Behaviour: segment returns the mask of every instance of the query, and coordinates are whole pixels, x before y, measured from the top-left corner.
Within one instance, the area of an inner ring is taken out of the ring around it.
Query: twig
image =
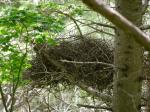
[[[4,106],[6,112],[9,112],[7,108],[6,102],[2,88],[2,85],[0,83],[0,93],[2,98],[2,102]]]
[[[142,30],[146,30],[150,29],[150,25],[143,25],[145,26],[141,26],[140,29]]]
[[[97,31],[98,32],[100,32],[106,34],[110,36],[114,36],[114,34],[104,31],[104,30],[93,27],[93,25],[92,24],[88,24],[76,19],[75,20],[81,24],[85,25]],[[98,23],[101,24],[102,27],[102,23]],[[104,23],[103,26],[104,28]],[[106,23],[105,26],[106,28]],[[108,27],[108,26],[107,25],[107,27]],[[110,29],[110,26],[109,27]],[[115,30],[115,29],[114,28],[114,30]]]
[[[78,20],[78,21],[82,20],[90,22],[89,25],[93,25],[93,24],[104,27],[109,28],[116,30],[116,27],[112,25],[109,25],[104,23],[96,22],[86,19],[82,19]],[[85,24],[87,24],[86,22]]]
[[[116,27],[114,26],[109,25],[101,23],[93,22],[91,22],[91,25],[94,24],[105,27],[114,29],[115,31],[116,29]]]
[[[92,108],[97,109],[104,109],[110,111],[112,111],[112,108],[111,107],[101,106],[97,106],[89,105],[77,104],[78,108],[79,107],[91,108],[94,109]]]
[[[75,82],[77,82],[75,84],[82,89],[88,93],[92,95],[100,98],[105,101],[110,102],[112,102],[112,96],[104,94],[93,88],[89,86],[88,86],[80,81],[74,81],[74,79],[72,80],[71,78],[70,81]]]
[[[74,75],[72,75],[68,74],[63,65],[62,65],[57,61],[50,58],[49,59],[49,55],[45,52],[45,53],[42,54],[48,59],[48,61],[58,68],[61,69],[62,72],[65,77],[72,83],[76,85],[88,93],[95,96],[100,98],[105,101],[110,102],[113,100],[110,98],[113,98],[109,95],[104,94],[93,88],[89,86],[88,86],[82,82],[80,81],[76,81],[76,77],[75,79]]]
[[[64,60],[60,60],[61,62],[66,63],[79,64],[99,64],[112,67],[112,68],[116,68],[115,67],[113,64],[102,62],[94,61],[96,62],[88,62],[74,61]]]
[[[28,52],[27,45],[28,47],[28,41],[25,45],[25,53],[23,55],[21,60],[20,61],[20,65],[18,69],[17,77],[17,81],[15,84],[14,78],[14,74],[13,77],[13,82],[12,95],[12,99],[11,106],[9,111],[12,112],[14,111],[15,95],[16,91],[18,87],[20,80],[20,76],[23,66],[25,60]],[[23,22],[22,24],[25,28],[28,36],[29,36],[29,34],[26,26]],[[28,38],[28,37],[27,36],[27,38]]]

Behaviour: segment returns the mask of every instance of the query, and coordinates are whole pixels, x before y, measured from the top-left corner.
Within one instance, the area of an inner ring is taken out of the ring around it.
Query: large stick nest
[[[95,63],[85,63],[88,62],[102,62],[112,64],[113,62],[113,52],[111,44],[110,45],[111,42],[107,40],[103,39],[83,38],[76,40],[76,39],[69,41],[61,41],[59,42],[60,44],[56,46],[51,46],[47,44],[36,44],[34,48],[36,55],[31,62],[32,67],[27,70],[24,75],[25,79],[30,79],[36,85],[50,85],[54,87],[55,86],[60,83],[69,85],[74,84],[80,81],[84,83],[89,86],[91,86],[97,89],[101,90],[105,88],[112,82],[113,74],[113,70],[112,66]],[[62,60],[73,61],[71,62],[62,62]],[[72,81],[69,79],[73,79],[74,82],[70,82]],[[80,63],[75,63],[78,62],[83,62],[82,64]]]

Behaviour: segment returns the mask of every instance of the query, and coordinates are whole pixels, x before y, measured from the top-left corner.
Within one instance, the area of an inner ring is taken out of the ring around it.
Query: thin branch
[[[133,34],[135,36],[132,36],[136,41],[145,47],[145,49],[149,50],[150,52],[150,39],[148,35],[147,35],[143,32],[131,22],[128,20],[123,16],[119,13],[111,8],[105,5],[102,1],[103,0],[82,0],[85,4],[95,11],[101,14],[105,17],[115,25],[119,28],[123,30],[124,32]]]
[[[2,102],[4,106],[6,112],[9,112],[7,107],[6,102],[3,91],[2,86],[0,83],[0,92],[2,100]]]
[[[78,107],[82,107],[94,109],[102,109],[110,111],[112,111],[112,108],[111,107],[101,106],[97,106],[89,105],[77,104]]]
[[[82,32],[80,28],[80,27],[75,19],[71,16],[70,15],[59,10],[60,11],[56,10],[54,12],[64,15],[72,20],[76,26],[78,30],[80,35],[81,35],[82,38],[83,36]]]
[[[68,74],[66,70],[63,65],[62,65],[57,61],[50,58],[49,59],[49,55],[44,51],[42,53],[48,60],[48,61],[58,68],[61,69],[63,75],[72,83],[78,86],[82,89],[86,91],[88,93],[92,95],[100,98],[105,101],[110,102],[113,100],[110,98],[113,98],[109,95],[104,94],[93,88],[88,86],[82,82],[80,81],[76,81],[76,78],[74,77],[75,75]]]
[[[142,30],[149,30],[150,29],[150,25],[144,25],[139,28]]]
[[[25,46],[25,52],[22,57],[20,61],[20,65],[18,69],[17,76],[17,82],[14,81],[14,74],[13,77],[13,84],[12,95],[12,99],[11,106],[9,111],[12,112],[14,111],[15,98],[15,94],[19,84],[20,80],[20,76],[23,66],[25,60],[28,52],[27,45],[28,47],[28,43],[26,43]],[[26,25],[24,25],[24,23],[21,24],[25,27],[27,34],[28,35],[29,35]],[[28,36],[27,37],[28,40]]]
[[[77,28],[81,36],[82,38],[83,36],[82,32],[80,28],[80,27],[74,18],[68,14],[64,13],[60,11],[57,11],[60,13],[68,17],[73,21]]]
[[[72,20],[75,25],[76,26],[78,31],[79,31],[80,37],[84,37],[83,36],[80,26],[77,24],[79,23],[87,26],[97,31],[98,32],[100,32],[106,34],[110,36],[114,36],[114,34],[112,34],[101,29],[96,28],[90,25],[96,24],[94,25],[96,25],[105,27],[110,28],[115,30],[116,29],[115,26],[108,25],[106,24],[93,22],[89,20],[88,21],[92,22],[89,24],[88,22],[88,24],[83,22],[79,20],[74,18],[70,15],[61,11],[53,10],[49,12],[54,12],[64,15]]]
[[[105,27],[110,28],[115,30],[117,28],[115,26],[106,24],[105,23],[95,22],[90,20],[84,19],[79,19],[82,20],[90,22],[89,26],[90,25],[96,24],[94,25],[96,25]],[[79,20],[78,19],[78,21],[79,21]]]
[[[96,62],[88,62],[74,61],[64,60],[60,60],[61,62],[66,63],[79,64],[97,64],[113,67],[111,68],[115,68],[116,67],[112,64],[103,62],[94,61]]]
[[[97,31],[97,32],[100,32],[109,35],[109,36],[114,36],[114,34],[107,32],[101,29],[95,28],[95,27],[93,27],[93,25],[94,23],[91,21],[89,19],[88,21],[92,22],[90,24],[89,23],[85,23],[79,20],[74,18],[74,19],[76,22],[79,22],[81,24],[85,25],[85,26],[88,26],[89,28],[91,28]],[[103,23],[97,23],[95,22],[95,24],[99,24],[99,26],[107,27],[107,28],[113,28],[113,26],[110,26],[111,25],[103,24]],[[115,30],[115,27],[114,27],[114,30]],[[93,23],[93,24],[92,24]]]
[[[93,25],[92,24],[88,24],[83,22],[76,19],[75,18],[76,21],[91,28],[97,31],[98,32],[100,32],[106,34],[110,36],[114,36],[114,34],[104,31],[104,30],[93,27]],[[100,24],[101,24],[101,23],[100,22]],[[103,24],[103,26],[104,26],[104,25]],[[105,27],[106,27],[106,26],[105,25]]]
[[[105,27],[114,29],[115,31],[116,27],[114,26],[113,26],[101,23],[93,22],[91,22],[91,26],[93,24]]]
[[[79,83],[79,81],[75,83],[76,85],[88,93],[92,95],[100,98],[105,101],[110,102],[112,102],[112,96],[104,94],[89,86],[88,86],[80,81]],[[71,79],[69,80],[75,82],[74,78],[73,80]]]
[[[28,109],[29,112],[31,112],[31,108],[28,98],[25,98],[27,103]]]

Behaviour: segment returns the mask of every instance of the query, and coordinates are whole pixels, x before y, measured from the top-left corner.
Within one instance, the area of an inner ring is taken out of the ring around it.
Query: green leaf
[[[51,38],[48,38],[47,41],[48,44],[54,46],[58,44],[59,43],[55,42],[57,41]]]

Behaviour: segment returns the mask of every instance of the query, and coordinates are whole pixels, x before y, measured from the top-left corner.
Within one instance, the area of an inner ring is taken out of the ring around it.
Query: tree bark
[[[125,32],[122,30],[118,28],[117,27],[115,42],[115,47],[114,60],[115,66],[119,66],[120,68],[116,70],[115,74],[114,75],[114,80],[113,99],[113,111],[116,112],[138,112],[140,111],[141,103],[140,105],[141,99],[141,81],[142,81],[140,77],[141,77],[142,70],[143,56],[142,47],[134,40],[135,36],[130,33]],[[116,0],[116,6],[118,11],[129,20],[135,24],[137,26],[141,26],[142,22],[142,0]]]
[[[147,79],[146,82],[146,107],[144,108],[144,112],[150,112],[150,80]],[[150,53],[149,51],[147,55],[146,53],[145,59],[146,58],[145,66],[144,69],[145,67],[144,72],[146,76],[147,77],[145,78],[150,77]]]
[[[145,112],[150,112],[150,81],[148,79],[147,84],[147,100],[146,105]],[[150,73],[150,72],[149,71],[149,73]]]

